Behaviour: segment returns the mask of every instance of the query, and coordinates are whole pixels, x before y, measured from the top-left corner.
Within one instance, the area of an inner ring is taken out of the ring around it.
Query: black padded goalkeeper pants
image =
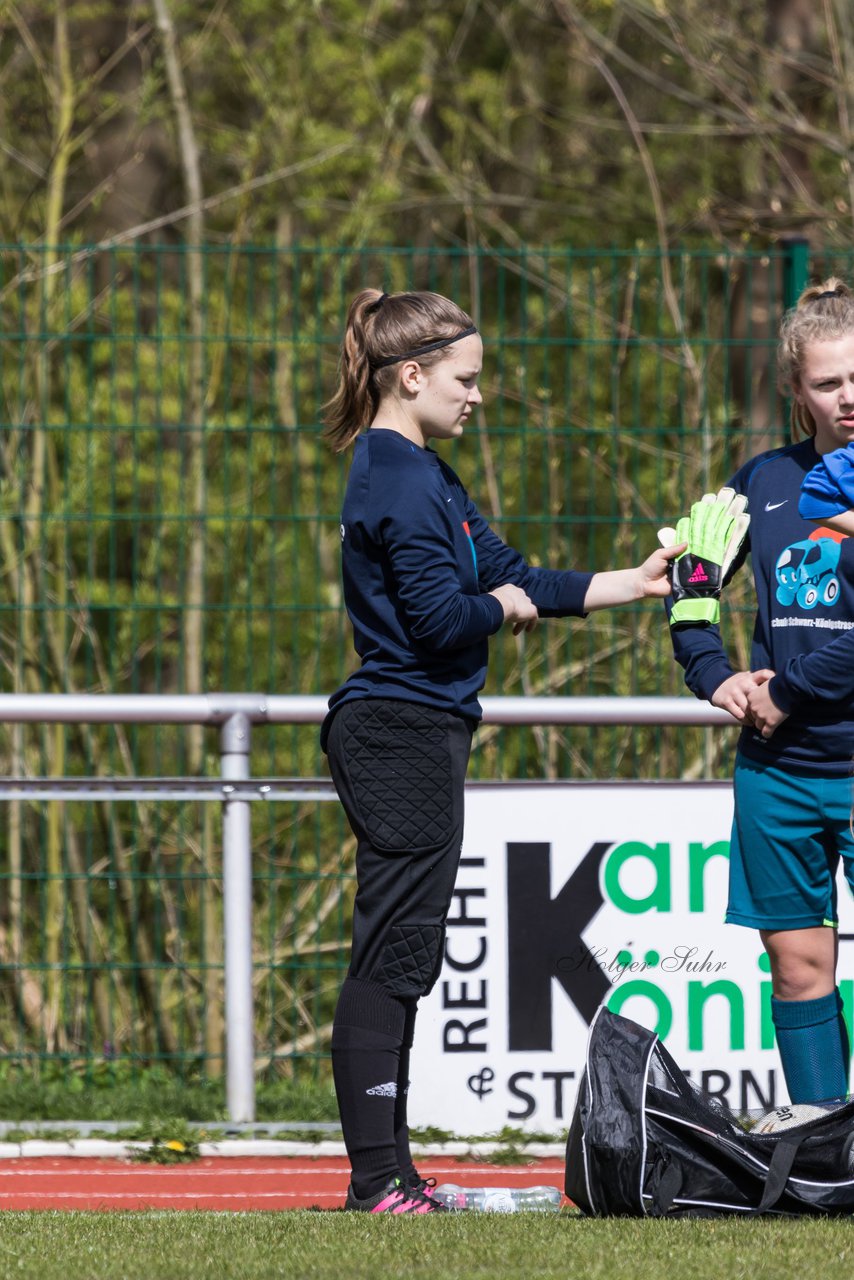
[[[378,983],[397,999],[417,998],[431,991],[442,965],[446,919],[458,868],[463,832],[464,784],[474,725],[459,716],[413,703],[383,699],[362,699],[343,704],[334,717],[329,731],[328,754],[331,775],[357,841],[356,862],[357,889],[354,906],[352,955],[348,976]]]

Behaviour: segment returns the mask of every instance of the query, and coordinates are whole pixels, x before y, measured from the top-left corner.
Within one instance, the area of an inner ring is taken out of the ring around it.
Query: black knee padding
[[[434,985],[441,968],[445,930],[442,926],[433,924],[401,923],[391,928],[374,978],[399,999],[418,997],[428,994]]]

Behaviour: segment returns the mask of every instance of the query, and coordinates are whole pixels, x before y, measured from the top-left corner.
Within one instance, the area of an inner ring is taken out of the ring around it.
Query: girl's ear
[[[411,394],[415,394],[423,387],[423,373],[421,367],[417,361],[410,360],[405,362],[401,365],[400,376],[400,382],[401,388]]]

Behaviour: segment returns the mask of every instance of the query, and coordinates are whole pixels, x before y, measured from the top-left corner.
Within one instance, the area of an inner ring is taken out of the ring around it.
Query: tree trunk
[[[189,304],[189,377],[185,412],[186,470],[191,508],[189,560],[185,590],[184,629],[184,687],[188,693],[204,692],[205,519],[206,503],[206,453],[205,446],[204,345],[203,194],[199,153],[179,52],[178,41],[167,0],[153,0],[164,56],[171,100],[175,117],[186,202],[192,208],[187,220],[185,256]],[[204,965],[206,1001],[205,1054],[210,1062],[221,1060],[221,994],[217,974],[217,930],[206,927]],[[200,854],[204,876],[209,885],[214,882],[212,817],[202,803],[199,815],[202,838]],[[195,725],[188,731],[188,763],[192,775],[204,771],[204,727]]]

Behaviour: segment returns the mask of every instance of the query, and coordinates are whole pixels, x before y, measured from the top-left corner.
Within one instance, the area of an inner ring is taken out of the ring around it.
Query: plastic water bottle
[[[433,1198],[451,1211],[474,1210],[484,1212],[507,1213],[522,1211],[557,1212],[560,1208],[562,1197],[558,1188],[551,1186],[519,1187],[462,1187],[452,1184],[442,1184],[433,1191]]]

